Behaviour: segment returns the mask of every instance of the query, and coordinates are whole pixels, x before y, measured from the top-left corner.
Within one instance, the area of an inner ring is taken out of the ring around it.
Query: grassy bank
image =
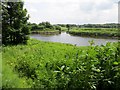
[[[59,34],[63,31],[67,31],[68,29],[65,27],[60,27],[60,30],[56,29],[51,29],[47,28],[42,30],[38,29],[31,30],[31,34],[41,34],[50,35]]]
[[[105,37],[112,38],[116,38],[120,37],[120,35],[118,31],[118,29],[112,28],[74,28],[70,30],[69,33],[73,35],[83,36],[94,37]]]
[[[31,31],[31,34],[40,34],[51,35],[58,34],[61,33],[57,30],[47,30],[41,31],[37,30],[39,31],[36,30],[35,31]]]
[[[74,88],[78,88],[81,90],[95,90],[93,89],[101,90],[106,89],[104,90],[115,89],[117,90],[120,89],[119,81],[120,77],[120,55],[119,57],[120,48],[118,48],[118,43],[112,44],[109,43],[105,46],[98,46],[92,47],[94,46],[82,47],[78,47],[68,44],[53,43],[49,42],[44,42],[32,39],[28,41],[28,45],[7,46],[3,47],[3,51],[2,55],[3,59],[2,66],[3,64],[3,75],[3,79],[2,83],[4,88],[11,87],[18,88],[16,87],[23,88],[44,88],[48,89],[53,88],[64,88],[69,89]]]

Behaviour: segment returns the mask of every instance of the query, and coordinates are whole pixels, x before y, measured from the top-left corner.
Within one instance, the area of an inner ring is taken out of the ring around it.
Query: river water
[[[47,41],[55,42],[66,43],[72,44],[78,46],[89,46],[89,44],[90,46],[89,41],[94,40],[95,45],[104,45],[108,42],[116,42],[119,40],[115,39],[103,39],[97,38],[85,37],[77,36],[73,36],[65,32],[60,33],[62,34],[48,36],[44,35],[37,34],[33,34],[32,33],[31,38],[34,38],[38,40]]]

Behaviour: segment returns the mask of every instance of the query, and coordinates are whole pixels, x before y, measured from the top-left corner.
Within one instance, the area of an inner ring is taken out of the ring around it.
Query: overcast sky
[[[25,0],[25,7],[30,15],[29,23],[30,22],[35,23],[39,23],[44,21],[48,21],[53,24],[68,24],[66,23],[73,24],[80,24],[97,23],[117,23],[118,21],[118,1],[120,0]]]

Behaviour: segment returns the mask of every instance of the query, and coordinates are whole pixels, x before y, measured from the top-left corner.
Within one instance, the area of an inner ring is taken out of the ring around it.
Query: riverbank
[[[45,89],[52,88],[64,88],[69,89],[74,88],[87,89],[91,90],[93,86],[98,90],[105,88],[111,88],[116,89],[120,88],[119,83],[119,77],[120,73],[119,68],[120,70],[120,64],[119,60],[120,58],[118,54],[120,49],[118,47],[118,43],[111,44],[109,43],[105,46],[97,46],[79,47],[73,46],[75,45],[56,43],[39,41],[37,40],[33,39],[29,40],[27,45],[7,46],[3,47],[2,54],[3,61],[2,64],[3,66],[2,71],[2,84],[3,88],[11,87],[12,88],[41,88]],[[111,83],[106,83],[108,82],[113,82],[112,86]],[[118,69],[116,72],[116,68]]]
[[[104,28],[82,28],[78,29],[71,29],[68,33],[72,35],[82,36],[89,37],[102,38],[106,38],[119,39],[120,37],[120,33],[119,35],[118,29]]]
[[[54,30],[50,31],[31,31],[31,34],[38,34],[51,35],[59,34],[62,33],[57,30],[56,31]]]

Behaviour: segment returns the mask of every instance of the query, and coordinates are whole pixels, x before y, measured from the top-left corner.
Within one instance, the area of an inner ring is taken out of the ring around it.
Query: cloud
[[[44,21],[48,21],[54,24],[55,23],[73,23],[77,24],[90,23],[100,23],[113,22],[117,22],[117,6],[118,6],[116,2],[118,2],[118,0],[112,1],[114,0],[38,0],[30,2],[31,1],[27,0],[25,2],[25,8],[27,8],[28,12],[29,13],[31,18],[30,19],[29,21],[32,22],[38,23]]]

